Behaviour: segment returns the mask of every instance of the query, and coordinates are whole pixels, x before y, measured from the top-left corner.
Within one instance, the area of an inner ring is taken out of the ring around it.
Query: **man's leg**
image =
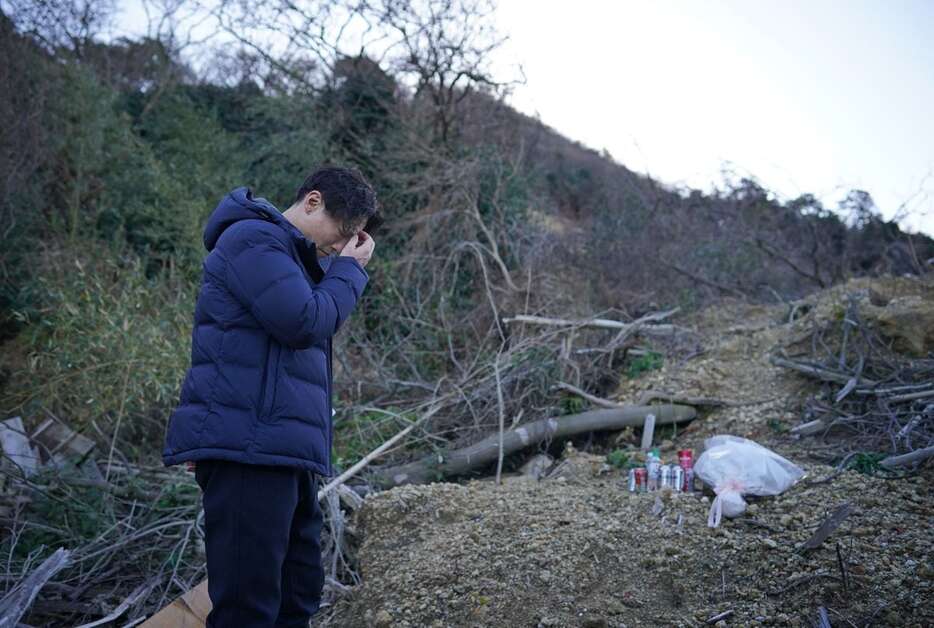
[[[207,628],[268,628],[274,625],[280,605],[282,565],[285,559],[293,517],[298,500],[298,483],[301,472],[293,468],[242,464],[219,460],[197,461],[196,478],[203,491],[208,588],[213,607],[206,621]]]
[[[306,628],[311,616],[318,610],[324,583],[324,573],[320,543],[320,537],[323,524],[323,512],[317,500],[318,485],[317,476],[311,471],[301,471],[299,482],[299,500],[292,523],[288,549],[282,568],[282,598],[276,628]]]

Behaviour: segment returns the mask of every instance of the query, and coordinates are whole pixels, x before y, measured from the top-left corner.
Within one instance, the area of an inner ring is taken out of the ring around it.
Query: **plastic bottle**
[[[657,448],[653,448],[647,455],[646,459],[647,479],[648,490],[651,491],[659,490],[661,460],[659,451]]]

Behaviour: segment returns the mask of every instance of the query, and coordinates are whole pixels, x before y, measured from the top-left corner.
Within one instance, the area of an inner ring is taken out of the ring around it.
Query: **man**
[[[245,187],[231,191],[209,217],[202,239],[209,253],[203,263],[203,278],[195,310],[190,367],[182,385],[178,406],[170,417],[163,458],[166,465],[195,461],[195,477],[203,492],[208,588],[213,608],[207,619],[208,628],[304,627],[319,607],[324,581],[320,544],[323,516],[317,500],[318,477],[332,474],[331,338],[354,309],[370,277],[364,269],[374,251],[374,241],[364,228],[381,222],[374,191],[357,170],[327,166],[314,171],[299,188],[292,205],[283,213]]]

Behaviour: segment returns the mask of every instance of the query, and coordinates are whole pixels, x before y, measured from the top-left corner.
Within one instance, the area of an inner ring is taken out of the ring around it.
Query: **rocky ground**
[[[687,359],[667,359],[664,367],[621,385],[617,398],[630,403],[644,390],[665,390],[687,395],[714,396],[736,404],[703,412],[686,430],[660,433],[663,461],[674,461],[675,449],[689,447],[701,453],[705,437],[724,432],[750,438],[775,450],[805,468],[807,476],[780,497],[752,498],[744,517],[724,520],[719,529],[706,526],[711,492],[629,494],[620,470],[608,464],[604,454],[614,447],[633,450],[634,434],[622,431],[587,452],[569,445],[544,479],[515,474],[500,484],[487,480],[400,487],[368,496],[351,521],[359,546],[356,559],[364,582],[319,618],[320,625],[357,626],[724,626],[817,626],[822,607],[831,626],[934,626],[934,507],[930,468],[903,480],[883,479],[848,470],[840,473],[814,460],[807,443],[790,437],[787,428],[798,423],[800,403],[817,389],[811,381],[767,362],[770,349],[792,343],[816,318],[831,316],[847,292],[862,291],[869,300],[870,282],[861,279],[814,296],[790,323],[788,305],[769,307],[729,303],[674,321],[697,331],[704,351]],[[828,516],[846,502],[851,513],[822,546],[810,551],[796,551]],[[892,298],[927,291],[928,287],[900,279],[871,285]]]

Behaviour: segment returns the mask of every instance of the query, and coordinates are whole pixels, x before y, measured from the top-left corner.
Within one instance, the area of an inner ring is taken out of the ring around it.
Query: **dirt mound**
[[[706,527],[709,498],[686,494],[629,494],[623,489],[621,473],[615,471],[583,482],[564,479],[515,480],[499,485],[487,481],[399,487],[368,498],[359,522],[364,539],[358,563],[365,582],[337,617],[338,626],[691,626],[731,609],[730,625],[807,625],[822,604],[851,618],[875,616],[878,625],[906,626],[908,618],[934,620],[934,610],[930,609],[934,542],[928,532],[934,516],[928,485],[919,480],[891,484],[847,471],[826,484],[801,483],[785,495],[751,503],[747,520],[728,520],[718,530]],[[835,506],[849,500],[854,510],[832,538],[839,539],[848,574],[848,591],[843,588],[833,540],[806,556],[794,553]],[[832,469],[805,465],[811,479],[819,480],[831,474]]]
[[[722,432],[748,437],[772,448],[804,467],[808,475],[781,497],[752,499],[747,514],[711,530],[706,524],[710,497],[699,494],[628,494],[621,471],[607,465],[603,455],[569,449],[544,480],[513,476],[500,485],[487,480],[401,487],[368,496],[352,521],[362,542],[357,557],[364,582],[331,610],[330,625],[352,626],[697,626],[728,610],[720,625],[813,625],[820,607],[826,608],[832,625],[934,625],[934,511],[929,474],[908,479],[884,480],[849,471],[835,474],[833,468],[807,461],[786,430],[797,421],[797,409],[814,384],[768,362],[769,350],[794,338],[818,317],[832,318],[849,293],[888,294],[888,301],[918,286],[898,280],[850,283],[796,304],[767,307],[731,302],[679,322],[702,334],[704,353],[621,384],[617,398],[630,402],[646,389],[719,398],[735,404],[715,409],[676,434],[667,434],[662,456],[670,462],[674,448],[691,447],[700,453],[705,437]],[[811,552],[795,552],[833,510],[848,501],[851,513],[825,543]]]

